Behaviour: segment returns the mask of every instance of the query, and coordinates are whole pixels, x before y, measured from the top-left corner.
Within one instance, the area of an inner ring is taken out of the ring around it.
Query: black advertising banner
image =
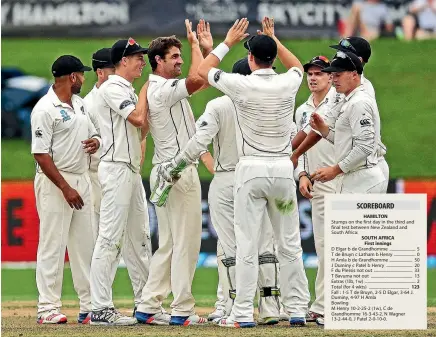
[[[275,18],[277,35],[286,38],[337,38],[339,27],[348,15],[353,0],[193,0],[33,0],[3,0],[2,5],[2,36],[81,37],[116,37],[133,35],[138,36],[158,36],[175,34],[179,36],[184,34],[184,19],[189,18],[195,22],[203,18],[211,23],[214,35],[224,35],[230,26],[237,18],[246,17],[253,23],[259,23],[264,16],[271,16]],[[393,20],[398,22],[406,14],[408,1],[402,0],[391,0],[386,2]],[[250,28],[249,33],[254,34],[256,28]]]

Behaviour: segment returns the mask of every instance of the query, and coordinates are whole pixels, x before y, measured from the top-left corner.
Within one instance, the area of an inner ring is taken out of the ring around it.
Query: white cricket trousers
[[[229,315],[233,302],[229,295],[229,290],[236,288],[235,279],[235,274],[237,271],[235,267],[229,268],[224,267],[221,259],[236,257],[236,244],[234,224],[234,191],[235,171],[228,172],[216,172],[210,185],[208,198],[210,209],[211,221],[217,233],[219,241],[219,245],[223,253],[216,256],[221,255],[218,264],[219,283],[222,287],[222,292],[223,300],[226,305],[227,312]],[[266,254],[275,254],[274,247],[274,240],[272,228],[267,214],[265,213],[262,221],[261,232],[259,239],[259,255]],[[259,288],[266,287],[278,287],[275,277],[278,277],[279,271],[276,272],[274,264],[260,264],[258,284]],[[259,318],[279,317],[279,305],[277,297],[259,297]],[[229,281],[233,284],[231,288]]]
[[[270,158],[266,157],[242,157],[236,167],[235,192],[235,220],[236,254],[236,298],[232,309],[231,318],[239,322],[254,322],[253,314],[254,310],[253,303],[255,295],[258,276],[258,244],[265,211],[269,216],[277,243],[278,258],[280,266],[280,279],[282,303],[287,313],[292,317],[304,317],[307,311],[310,296],[308,288],[308,283],[303,264],[296,187],[293,177],[293,166],[288,156]]]
[[[384,157],[380,157],[377,165],[381,170],[385,179],[383,186],[381,186],[381,192],[379,193],[387,193],[387,191],[389,180],[389,167],[387,162]]]
[[[195,300],[192,294],[192,283],[198,259],[200,249],[202,228],[201,187],[197,171],[195,165],[190,165],[182,171],[180,179],[175,183],[170,192],[165,206],[155,207],[158,223],[159,247],[151,259],[149,278],[142,292],[141,303],[136,310],[146,313],[156,313],[161,312],[161,303],[172,291],[174,298],[171,307],[173,316],[188,316],[194,313]],[[154,166],[151,172],[150,181],[150,186],[153,187],[157,178],[157,166]]]
[[[91,183],[88,173],[76,174],[59,171],[69,185],[77,191],[83,200],[84,206],[80,211],[70,207],[59,188],[55,186],[44,173],[36,173],[34,185],[35,191],[37,211],[40,219],[39,240],[37,255],[36,281],[39,294],[38,313],[60,308],[65,254],[67,248],[75,291],[78,295],[80,304],[80,313],[91,312],[91,296],[89,279],[92,255],[94,245],[92,232],[93,212],[93,206],[91,200]]]
[[[378,165],[370,168],[362,169],[357,171],[351,172],[337,176],[336,193],[347,194],[357,194],[361,193],[374,194],[386,193],[387,185],[387,181],[381,167]]]
[[[92,311],[98,311],[112,306],[112,286],[122,251],[132,284],[135,299],[140,297],[141,291],[147,280],[149,268],[149,238],[145,231],[149,220],[145,194],[140,174],[132,171],[125,163],[117,162],[103,162],[99,163],[98,175],[102,190],[99,230],[91,265],[91,279]]]
[[[310,200],[312,208],[312,221],[316,253],[318,258],[318,265],[315,283],[315,300],[312,304],[310,310],[316,313],[324,315],[324,263],[325,259],[324,248],[324,225],[325,227],[324,219],[325,215],[324,206],[324,198],[325,194],[336,194],[336,179],[325,183],[317,182],[313,185],[313,198]]]

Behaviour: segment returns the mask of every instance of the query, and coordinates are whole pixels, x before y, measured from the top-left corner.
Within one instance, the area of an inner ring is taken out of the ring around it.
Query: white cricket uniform
[[[191,289],[201,243],[202,212],[201,207],[201,185],[195,165],[190,165],[181,172],[181,177],[172,188],[165,206],[155,208],[157,216],[159,229],[159,248],[154,254],[151,260],[150,271],[150,276],[142,292],[141,303],[138,307],[138,311],[151,314],[161,312],[160,302],[172,291],[174,298],[171,307],[173,316],[188,316],[194,314],[195,301]],[[149,106],[149,120],[150,130],[154,143],[153,167],[150,177],[150,185],[154,186],[157,176],[158,164],[172,159],[182,150],[195,132],[195,120],[189,103],[187,99],[189,95],[186,86],[186,79],[166,79],[160,76],[151,74],[149,78],[149,84],[147,95]]]
[[[100,220],[100,210],[102,194],[101,186],[98,177],[98,167],[100,162],[101,150],[100,148],[96,153],[89,156],[89,175],[91,180],[94,209],[95,227],[93,231],[94,235],[94,239],[96,242],[98,235],[98,228]],[[148,277],[148,273],[144,276],[141,269],[134,268],[135,264],[135,254],[129,254],[126,250],[129,245],[128,240],[128,236],[124,236],[124,242],[121,249],[123,258],[129,269],[129,275],[132,275],[132,288],[134,289],[135,303],[139,303],[143,285]],[[97,105],[99,101],[99,90],[95,85],[93,88],[84,99],[88,114],[98,133],[100,133],[98,118],[101,108]],[[140,258],[144,261],[148,261],[151,256],[151,245],[149,224],[147,220],[144,224],[145,232],[147,238],[146,242],[148,250],[142,250],[141,253],[147,253],[147,256],[143,256]],[[148,209],[147,201],[145,198],[145,208]],[[117,270],[113,268],[114,278]]]
[[[378,151],[377,150],[378,156],[378,165],[382,171],[385,178],[385,183],[381,190],[387,191],[388,184],[389,180],[389,167],[384,157],[387,151],[386,147],[383,143],[381,139],[381,134],[380,139]],[[375,100],[376,100],[375,90],[371,82],[362,74],[361,77],[361,83],[366,92]],[[343,100],[346,96],[342,94],[340,96]],[[377,115],[379,112],[377,108]]]
[[[234,189],[235,169],[239,159],[236,143],[236,132],[235,127],[236,109],[231,99],[227,95],[211,100],[207,105],[205,111],[196,122],[196,132],[185,147],[183,154],[191,161],[196,160],[202,152],[207,151],[209,144],[213,141],[214,165],[215,175],[210,185],[208,198],[210,209],[211,219],[218,236],[219,241],[218,245],[223,252],[219,262],[219,282],[222,287],[222,295],[226,304],[226,312],[230,313],[233,302],[229,296],[229,291],[235,291],[235,268],[224,268],[224,262],[236,258],[236,243],[234,225]],[[275,254],[272,228],[266,212],[263,219],[264,223],[259,242],[259,255]],[[265,287],[278,288],[278,272],[274,263],[263,263],[259,269],[259,289]],[[278,300],[274,297],[268,296],[259,298],[259,318],[279,317]]]
[[[240,160],[236,166],[234,192],[235,196],[234,213],[236,247],[236,298],[229,318],[238,322],[253,322],[253,300],[256,294],[258,270],[258,244],[263,224],[263,215],[266,210],[271,221],[278,247],[278,258],[280,265],[280,280],[283,305],[291,317],[305,317],[309,300],[308,284],[303,265],[295,181],[293,177],[293,167],[289,157],[292,151],[291,134],[295,96],[301,84],[302,74],[298,68],[292,68],[284,74],[277,74],[271,69],[262,69],[254,71],[250,76],[226,73],[213,67],[208,74],[209,83],[230,97],[236,108],[236,144]]]
[[[95,312],[112,306],[112,286],[122,250],[134,291],[135,304],[139,303],[142,289],[148,277],[150,250],[149,237],[144,229],[148,227],[149,220],[145,194],[140,173],[141,145],[141,129],[132,125],[127,118],[134,109],[137,101],[133,86],[130,82],[118,75],[110,75],[108,80],[100,86],[95,104],[98,108],[98,119],[103,143],[101,161],[98,167],[98,178],[101,185],[102,195],[98,236],[93,256],[91,271],[92,308]]]
[[[337,116],[335,122],[334,129],[330,128],[330,131],[326,139],[334,143],[335,153],[335,161],[344,173],[337,176],[337,193],[385,193],[384,188],[386,179],[381,169],[378,165],[378,152],[380,141],[380,121],[378,109],[375,99],[369,95],[361,84],[349,94],[345,98],[341,106],[337,109],[330,110],[327,114],[332,113]]]
[[[32,154],[50,154],[55,166],[70,186],[76,190],[82,198],[84,205],[81,210],[72,209],[65,199],[62,192],[42,171],[38,164],[34,184],[37,209],[40,221],[39,242],[37,256],[36,279],[39,294],[38,309],[39,313],[61,308],[61,296],[65,251],[67,246],[74,286],[80,300],[80,312],[85,313],[91,311],[91,296],[89,278],[93,248],[92,223],[93,206],[91,200],[91,183],[88,175],[87,156],[81,142],[89,138],[98,138],[101,144],[98,134],[87,115],[83,101],[77,94],[72,96],[72,108],[69,104],[61,102],[51,86],[46,95],[41,98],[35,106],[31,114],[32,141],[31,150]]]
[[[101,195],[101,187],[100,183],[98,179],[98,166],[100,162],[101,148],[99,148],[97,152],[88,156],[88,163],[89,175],[91,180],[92,188],[92,193],[94,209],[94,215],[95,219],[94,223],[95,227],[93,228],[94,238],[95,242],[98,235],[98,228],[100,215]],[[100,130],[98,122],[98,113],[96,103],[98,92],[98,88],[94,85],[93,89],[83,98],[90,119],[99,134],[100,134]]]
[[[336,179],[323,183],[317,181],[313,184],[313,198],[310,200],[312,208],[312,219],[315,247],[318,258],[318,268],[315,283],[315,300],[312,304],[310,310],[319,314],[324,314],[324,195],[330,193],[336,193]],[[312,175],[318,168],[334,166],[336,164],[335,160],[334,145],[325,139],[321,139],[318,143],[306,152],[299,160],[299,165],[300,172],[304,171]],[[310,132],[310,126],[309,122],[312,115],[315,111],[322,116],[334,106],[337,94],[334,87],[332,86],[322,101],[315,107],[312,94],[309,96],[308,100],[295,110],[295,118],[297,125],[299,131]]]

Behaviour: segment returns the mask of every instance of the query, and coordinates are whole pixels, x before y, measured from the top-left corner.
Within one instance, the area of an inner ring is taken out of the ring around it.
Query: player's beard
[[[72,94],[79,94],[81,90],[82,85],[83,83],[79,80],[81,79],[77,78],[75,83],[72,84],[71,89]]]

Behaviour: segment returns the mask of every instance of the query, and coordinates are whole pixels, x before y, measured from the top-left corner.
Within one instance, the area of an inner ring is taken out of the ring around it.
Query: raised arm
[[[206,81],[208,81],[208,76],[209,72],[212,68],[216,68],[230,49],[233,46],[248,36],[249,34],[246,33],[249,23],[245,17],[240,20],[236,20],[233,26],[230,28],[224,41],[219,45],[203,60],[198,68],[198,74]]]
[[[304,71],[303,66],[297,57],[283,45],[275,35],[274,28],[274,18],[265,17],[262,21],[262,26],[263,32],[258,31],[258,34],[264,34],[272,37],[275,41],[277,45],[277,53],[279,59],[282,63],[288,70],[294,67],[299,68],[303,73]]]
[[[185,22],[187,33],[187,38],[189,43],[191,47],[191,64],[186,82],[186,86],[189,96],[201,88],[207,82],[207,78],[206,80],[199,76],[198,72],[199,64],[203,61],[203,57],[202,53],[200,49],[199,40],[197,39],[196,32],[192,30],[192,23],[186,18]]]

